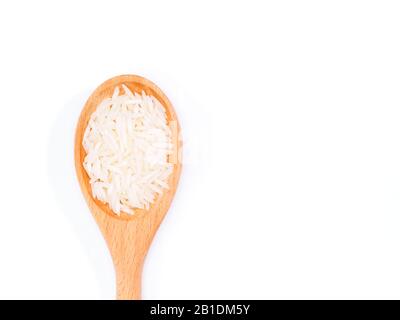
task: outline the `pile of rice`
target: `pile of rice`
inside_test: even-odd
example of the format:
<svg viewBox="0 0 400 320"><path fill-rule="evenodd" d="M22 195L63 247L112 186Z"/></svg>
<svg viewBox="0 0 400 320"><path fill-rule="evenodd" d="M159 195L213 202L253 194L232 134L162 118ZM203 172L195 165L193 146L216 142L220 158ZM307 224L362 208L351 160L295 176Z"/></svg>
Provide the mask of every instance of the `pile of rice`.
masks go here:
<svg viewBox="0 0 400 320"><path fill-rule="evenodd" d="M109 205L113 212L118 215L122 212L133 215L135 208L148 209L155 199L157 194L161 195L164 189L168 189L168 179L173 169L173 164L168 162L168 155L172 153L172 134L168 125L164 107L157 99L142 92L142 94L132 93L126 86L122 85L123 93L120 95L120 88L116 87L112 96L102 101L91 116L83 137L83 146L87 154L84 160L83 165L89 176L93 197Z"/></svg>

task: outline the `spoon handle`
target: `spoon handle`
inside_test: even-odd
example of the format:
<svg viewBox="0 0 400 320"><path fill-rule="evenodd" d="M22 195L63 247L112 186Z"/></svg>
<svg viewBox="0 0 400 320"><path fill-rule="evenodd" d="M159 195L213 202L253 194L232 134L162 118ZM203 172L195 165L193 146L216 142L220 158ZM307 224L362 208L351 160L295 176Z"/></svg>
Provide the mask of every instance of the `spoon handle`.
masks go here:
<svg viewBox="0 0 400 320"><path fill-rule="evenodd" d="M152 238L149 234L148 228L144 228L142 219L127 221L123 221L112 218L110 218L101 228L105 236L114 264L116 276L117 299L124 300L141 299L141 278L144 260L146 255Z"/></svg>
<svg viewBox="0 0 400 320"><path fill-rule="evenodd" d="M116 277L117 297L118 300L137 300L141 299L141 282L142 268L143 264L142 261L132 261L131 265L121 266L119 267L115 266Z"/></svg>

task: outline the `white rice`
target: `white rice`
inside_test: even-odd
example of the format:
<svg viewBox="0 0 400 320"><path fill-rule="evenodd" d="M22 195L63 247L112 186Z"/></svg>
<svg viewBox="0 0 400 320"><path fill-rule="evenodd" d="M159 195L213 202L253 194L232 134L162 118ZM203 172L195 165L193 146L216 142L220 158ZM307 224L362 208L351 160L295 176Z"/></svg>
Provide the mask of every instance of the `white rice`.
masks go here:
<svg viewBox="0 0 400 320"><path fill-rule="evenodd" d="M172 153L172 134L168 125L164 107L157 99L142 92L142 94L132 93L126 86L122 84L123 94L120 94L120 88L116 87L112 96L102 101L91 116L83 137L83 146L87 154L84 160L83 165L90 179L93 197L109 205L113 212L118 215L122 212L133 215L135 208L146 209L154 202L157 194L161 195L164 189L168 189L168 178L173 169L173 164L168 162L168 155Z"/></svg>

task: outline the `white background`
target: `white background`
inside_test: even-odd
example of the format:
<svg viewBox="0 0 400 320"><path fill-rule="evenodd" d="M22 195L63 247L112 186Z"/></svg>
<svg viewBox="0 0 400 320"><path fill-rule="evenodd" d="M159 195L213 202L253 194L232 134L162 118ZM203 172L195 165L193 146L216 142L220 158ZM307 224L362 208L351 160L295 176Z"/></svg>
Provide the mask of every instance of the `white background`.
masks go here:
<svg viewBox="0 0 400 320"><path fill-rule="evenodd" d="M101 82L115 75L129 73L142 75L157 83L172 100L182 124L184 143L184 168L181 183L174 202L154 241L146 261L143 279L143 299L236 298L400 298L400 5L398 1L223 1L6 1L0 3L0 166L1 219L0 224L0 298L75 299L113 299L115 289L113 267L104 242L85 204L76 181L73 163L73 137L78 115L87 97Z"/></svg>

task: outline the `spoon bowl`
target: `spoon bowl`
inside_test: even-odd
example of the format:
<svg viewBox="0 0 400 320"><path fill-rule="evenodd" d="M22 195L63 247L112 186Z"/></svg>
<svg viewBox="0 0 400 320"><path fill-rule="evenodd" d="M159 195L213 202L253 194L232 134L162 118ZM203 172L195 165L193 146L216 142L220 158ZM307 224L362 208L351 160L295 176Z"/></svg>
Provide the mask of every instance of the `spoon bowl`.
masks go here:
<svg viewBox="0 0 400 320"><path fill-rule="evenodd" d="M117 299L141 299L141 277L144 260L153 238L158 228L169 208L177 188L181 170L180 151L181 153L180 128L177 117L172 105L164 93L152 82L142 77L135 75L121 75L110 79L101 84L91 95L87 101L82 111L77 125L75 137L75 166L78 179L82 192L90 210L98 225L105 239L113 260L116 276ZM125 84L131 91L139 93L143 91L148 95L154 96L165 108L168 124L172 131L173 152L169 157L168 161L173 164L173 171L169 177L168 182L169 189L164 191L162 195L157 197L148 210L135 208L135 212L132 216L122 212L117 216L108 205L94 198L92 194L89 178L83 166L83 162L86 154L82 144L84 133L91 115L105 98L111 97L116 86Z"/></svg>

